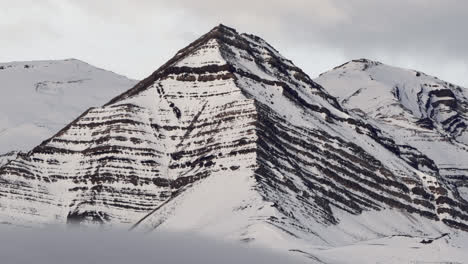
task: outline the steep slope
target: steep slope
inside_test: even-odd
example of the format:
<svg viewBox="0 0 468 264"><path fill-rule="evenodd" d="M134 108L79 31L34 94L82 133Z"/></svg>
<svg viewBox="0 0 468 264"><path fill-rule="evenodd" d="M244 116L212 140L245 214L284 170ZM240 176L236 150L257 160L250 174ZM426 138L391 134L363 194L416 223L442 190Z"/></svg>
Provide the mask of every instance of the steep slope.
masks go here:
<svg viewBox="0 0 468 264"><path fill-rule="evenodd" d="M468 201L466 194L468 183L468 89L447 82L421 72L393 67L377 62L362 59L348 62L325 73L315 80L326 88L330 93L338 98L343 106L352 112L364 118L393 138L400 144L415 148L434 161L443 177L457 187L461 196Z"/></svg>
<svg viewBox="0 0 468 264"><path fill-rule="evenodd" d="M468 230L468 206L440 176L436 164L416 149L398 144L374 126L343 110L337 100L263 40L253 35L239 34L233 29L220 25L177 53L175 57L133 88L113 99L103 107L91 108L53 137L0 169L0 218L3 222L28 225L71 222L125 225L136 230L149 231L159 228L184 229L299 251L311 245L337 245L393 234L438 234L456 229Z"/></svg>
<svg viewBox="0 0 468 264"><path fill-rule="evenodd" d="M113 95L124 91L132 87L137 82L124 77L92 66L76 59L53 61L37 61L0 63L0 84L2 95L0 99L0 155L12 151L27 151L41 143L45 139L50 137L91 106L101 105L110 99Z"/></svg>

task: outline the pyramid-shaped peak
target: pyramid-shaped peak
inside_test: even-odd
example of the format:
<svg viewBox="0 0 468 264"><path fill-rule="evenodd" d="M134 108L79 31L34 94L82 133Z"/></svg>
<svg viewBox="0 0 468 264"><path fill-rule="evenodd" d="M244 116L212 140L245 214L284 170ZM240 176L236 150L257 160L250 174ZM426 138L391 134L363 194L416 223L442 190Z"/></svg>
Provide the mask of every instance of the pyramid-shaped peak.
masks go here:
<svg viewBox="0 0 468 264"><path fill-rule="evenodd" d="M219 24L211 30L209 31L212 32L229 33L233 33L238 34L237 30L234 28L227 26L223 24Z"/></svg>
<svg viewBox="0 0 468 264"><path fill-rule="evenodd" d="M177 53L178 54L191 48L196 47L205 43L213 39L216 39L220 41L226 40L226 38L233 39L240 37L240 35L237 30L231 27L226 26L222 24L219 24L206 33L184 48Z"/></svg>
<svg viewBox="0 0 468 264"><path fill-rule="evenodd" d="M320 86L313 82L311 78L289 60L284 57L275 49L260 37L250 34L239 34L236 29L220 24L184 48L178 51L176 55L158 69L151 75L139 83L133 88L110 101L107 105L114 103L133 96L147 89L157 82L168 77L196 81L223 77L220 76L229 76L235 80L241 75L257 81L262 80L269 82L277 82L278 85L286 87L312 87L323 98L333 101Z"/></svg>

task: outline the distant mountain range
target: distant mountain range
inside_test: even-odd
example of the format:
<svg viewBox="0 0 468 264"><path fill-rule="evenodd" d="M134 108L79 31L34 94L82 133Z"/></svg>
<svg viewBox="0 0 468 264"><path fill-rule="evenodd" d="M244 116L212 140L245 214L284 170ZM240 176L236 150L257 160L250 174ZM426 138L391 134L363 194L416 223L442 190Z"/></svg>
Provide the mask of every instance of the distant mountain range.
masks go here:
<svg viewBox="0 0 468 264"><path fill-rule="evenodd" d="M16 117L14 122L4 121L7 137L0 136L0 148L9 151L28 147L42 136L50 137L26 153L12 153L5 155L0 168L0 222L13 225L34 226L69 224L115 226L146 232L161 230L190 231L219 238L236 240L286 251L314 263L358 263L345 256L369 254L369 263L375 263L374 243L402 253L393 262L434 260L434 247L444 248L443 260L455 262L467 259L468 203L468 90L416 71L401 69L364 59L350 61L323 74L314 80L262 39L254 35L240 34L234 29L220 25L183 49L148 77L129 89L135 81L93 67L75 60L58 62L16 63L0 71L0 83L29 88L19 89L22 104L15 104L15 99L5 105L0 113ZM413 257L410 248L419 248L420 258ZM92 105L73 121L69 118ZM44 126L44 132L31 133Z"/></svg>

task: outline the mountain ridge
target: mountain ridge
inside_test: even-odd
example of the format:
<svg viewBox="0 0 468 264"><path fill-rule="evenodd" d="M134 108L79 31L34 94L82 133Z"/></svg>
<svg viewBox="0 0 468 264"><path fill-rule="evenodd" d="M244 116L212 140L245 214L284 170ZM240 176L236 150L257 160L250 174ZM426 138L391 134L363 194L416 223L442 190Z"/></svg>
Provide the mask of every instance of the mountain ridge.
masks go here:
<svg viewBox="0 0 468 264"><path fill-rule="evenodd" d="M311 250L310 245L333 246L397 234L419 235L424 234L437 235L458 230L468 230L468 205L457 193L457 186L440 175L438 164L417 148L398 139L375 120L360 116L352 109L342 106L336 98L328 93L328 85L320 85L259 37L238 33L233 29L220 25L182 50L147 78L102 106L89 109L54 136L30 151L0 168L0 218L3 222L29 224L72 223L117 225L148 232L157 229L195 230L205 233L274 247Z"/></svg>

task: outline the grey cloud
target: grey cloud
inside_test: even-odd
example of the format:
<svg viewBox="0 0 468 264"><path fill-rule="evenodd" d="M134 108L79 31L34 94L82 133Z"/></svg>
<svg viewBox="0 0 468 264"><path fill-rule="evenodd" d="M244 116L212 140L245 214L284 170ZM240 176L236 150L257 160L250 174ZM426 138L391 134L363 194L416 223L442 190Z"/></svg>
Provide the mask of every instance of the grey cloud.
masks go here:
<svg viewBox="0 0 468 264"><path fill-rule="evenodd" d="M318 46L325 49L337 49L350 59L362 56L380 58L410 57L414 60L424 59L432 64L465 62L468 58L468 35L464 33L468 11L468 2L453 0L411 0L377 1L373 0L289 1L275 1L273 5L268 1L242 1L231 1L233 6L223 8L212 1L195 1L186 9L205 20L225 20L240 27L244 30L258 32L269 36L272 40L279 39L297 45L303 45ZM182 7L187 1L174 0Z"/></svg>
<svg viewBox="0 0 468 264"><path fill-rule="evenodd" d="M100 16L111 13L120 17L132 17L135 22L146 15L157 14L158 10L171 9L175 15L189 14L208 25L214 25L218 22L234 25L245 31L252 31L281 38L287 37L300 42L320 43L327 47L340 48L351 54L365 50L400 52L422 52L431 51L437 55L441 54L457 57L468 54L468 37L463 30L468 12L468 2L456 0L402 0L386 1L364 0L296 0L282 1L260 0L247 0L227 1L205 0L192 1L188 0L156 1L143 0L131 1L117 0L110 4L105 1L70 1L90 10L101 10Z"/></svg>
<svg viewBox="0 0 468 264"><path fill-rule="evenodd" d="M50 12L44 11L44 17L53 17L57 11L62 17L51 20L41 27L56 29L56 24L66 20L68 26L57 32L66 40L60 51L71 53L67 57L75 56L103 67L107 67L135 78L143 78L181 48L220 22L234 27L243 32L249 32L263 37L284 54L289 57L313 76L350 59L365 57L404 67L415 68L451 81L468 86L468 64L468 35L464 33L468 8L468 2L459 0L402 0L386 1L364 0L238 0L234 1L206 0L131 0L103 0L99 1L85 0L48 0ZM30 14L34 17L39 15L28 10L18 15ZM8 30L0 28L0 34L5 35ZM20 27L27 31L27 25L20 23ZM81 41L83 45L66 44ZM33 1L30 6L37 6L39 1Z"/></svg>
<svg viewBox="0 0 468 264"><path fill-rule="evenodd" d="M244 30L251 31L266 32L277 37L288 37L301 42L320 43L325 46L339 48L351 53L364 50L378 50L396 52L423 52L430 51L457 57L461 54L468 55L468 37L463 30L468 12L468 2L453 0L402 0L386 1L364 0L311 0L269 1L265 0L255 1L246 0L230 1L226 4L219 4L219 1L208 0L202 1L193 1L173 0L171 3L190 12L207 21L218 20L240 25Z"/></svg>

